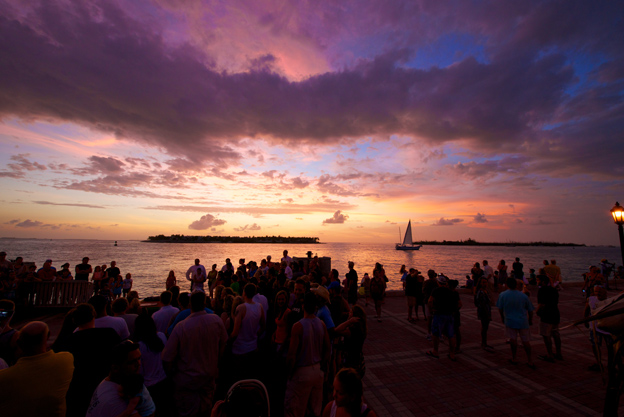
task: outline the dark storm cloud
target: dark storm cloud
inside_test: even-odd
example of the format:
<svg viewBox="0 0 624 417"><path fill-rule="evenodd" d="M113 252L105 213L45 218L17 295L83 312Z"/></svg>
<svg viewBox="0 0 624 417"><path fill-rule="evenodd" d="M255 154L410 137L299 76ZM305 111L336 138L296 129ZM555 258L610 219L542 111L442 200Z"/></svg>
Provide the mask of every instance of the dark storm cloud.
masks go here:
<svg viewBox="0 0 624 417"><path fill-rule="evenodd" d="M211 58L189 44L168 44L156 21L135 19L112 2L94 0L57 3L44 0L22 13L8 3L0 3L0 117L16 116L27 120L52 119L76 123L123 138L152 144L193 163L209 161L220 167L243 157L226 143L248 137L280 142L332 143L363 136L415 135L431 142L467 140L471 147L487 153L516 152L532 155L540 172L588 172L610 176L623 174L620 167L615 172L603 164L604 156L584 157L591 141L609 148L610 158L624 159L624 146L616 134L624 130L623 102L624 44L622 2L548 1L463 3L451 8L441 2L375 1L353 4L353 8L324 8L323 4L304 6L326 10L320 31L303 22L294 31L327 47L328 37L350 31L362 37L384 34L390 40L359 61L347 62L340 71L329 72L294 82L273 71L274 55L267 54L255 59L250 71L236 74L215 70ZM437 41L448 32L475 38L483 49L484 59L466 55L447 67L407 68L421 46ZM578 80L574 52L602 59L591 83ZM291 29L279 26L280 16L267 14L263 22L278 34ZM5 176L19 175L19 169L0 173Z"/></svg>

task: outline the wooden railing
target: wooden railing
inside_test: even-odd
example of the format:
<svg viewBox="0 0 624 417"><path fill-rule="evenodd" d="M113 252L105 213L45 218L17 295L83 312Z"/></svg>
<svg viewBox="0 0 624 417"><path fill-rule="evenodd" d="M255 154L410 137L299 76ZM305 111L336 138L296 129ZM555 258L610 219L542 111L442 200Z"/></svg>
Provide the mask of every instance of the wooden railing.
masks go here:
<svg viewBox="0 0 624 417"><path fill-rule="evenodd" d="M34 282L28 293L28 304L34 307L73 307L81 303L86 303L93 294L93 286L91 282L85 281L74 281L52 282Z"/></svg>

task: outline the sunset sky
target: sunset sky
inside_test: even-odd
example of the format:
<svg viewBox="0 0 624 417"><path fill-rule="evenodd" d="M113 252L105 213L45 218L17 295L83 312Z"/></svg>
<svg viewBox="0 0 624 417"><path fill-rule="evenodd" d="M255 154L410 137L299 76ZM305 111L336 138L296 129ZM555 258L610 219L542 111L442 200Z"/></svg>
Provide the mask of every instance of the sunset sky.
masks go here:
<svg viewBox="0 0 624 417"><path fill-rule="evenodd" d="M619 241L609 211L617 200L624 204L624 3L620 1L482 1L352 0L330 1L86 0L0 1L0 236L51 238L140 239L157 234L264 236L317 236L324 242L396 242L410 218L415 240L550 241L617 245Z"/></svg>

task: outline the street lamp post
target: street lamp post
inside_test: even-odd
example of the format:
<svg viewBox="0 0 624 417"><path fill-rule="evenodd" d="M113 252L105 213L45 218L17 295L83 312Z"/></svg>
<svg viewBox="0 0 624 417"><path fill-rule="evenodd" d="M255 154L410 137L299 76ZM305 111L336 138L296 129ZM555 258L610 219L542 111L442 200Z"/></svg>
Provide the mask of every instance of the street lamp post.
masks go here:
<svg viewBox="0 0 624 417"><path fill-rule="evenodd" d="M623 229L624 223L624 207L620 206L619 202L616 202L615 206L611 209L611 213L613 217L614 221L618 226L621 253L622 257L622 262L624 266L624 227Z"/></svg>

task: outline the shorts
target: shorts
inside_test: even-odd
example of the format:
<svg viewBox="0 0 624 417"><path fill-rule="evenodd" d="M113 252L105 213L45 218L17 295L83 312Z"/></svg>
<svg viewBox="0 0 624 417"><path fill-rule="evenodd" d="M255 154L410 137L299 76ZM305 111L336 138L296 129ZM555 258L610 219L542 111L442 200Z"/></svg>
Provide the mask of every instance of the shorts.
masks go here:
<svg viewBox="0 0 624 417"><path fill-rule="evenodd" d="M411 296L407 296L407 301L408 307L414 307L416 304L416 297Z"/></svg>
<svg viewBox="0 0 624 417"><path fill-rule="evenodd" d="M539 330L539 334L546 337L550 337L552 336L559 335L559 325L557 324L552 324L541 322L540 321Z"/></svg>
<svg viewBox="0 0 624 417"><path fill-rule="evenodd" d="M590 342L592 346L598 345L597 346L601 347L604 339L605 343L605 344L608 348L613 346L614 342L613 337L609 334L602 333L598 331L594 332L590 327Z"/></svg>
<svg viewBox="0 0 624 417"><path fill-rule="evenodd" d="M507 327L506 328L506 332L507 336L510 340L517 341L518 335L523 343L531 341L530 340L530 330L529 328L523 329L515 329Z"/></svg>
<svg viewBox="0 0 624 417"><path fill-rule="evenodd" d="M432 334L437 337L444 335L450 339L455 336L454 325L454 320L452 315L442 315L434 314L432 321Z"/></svg>

